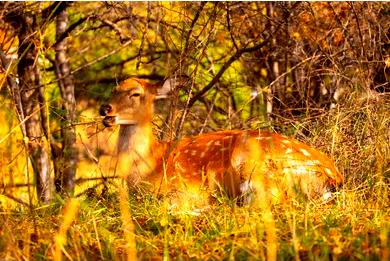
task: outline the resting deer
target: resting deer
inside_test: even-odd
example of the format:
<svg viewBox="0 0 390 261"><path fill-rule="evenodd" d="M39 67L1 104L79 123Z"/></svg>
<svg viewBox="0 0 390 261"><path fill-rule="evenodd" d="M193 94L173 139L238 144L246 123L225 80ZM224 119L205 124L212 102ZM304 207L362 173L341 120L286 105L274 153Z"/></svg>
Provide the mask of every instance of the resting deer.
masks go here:
<svg viewBox="0 0 390 261"><path fill-rule="evenodd" d="M294 139L268 131L238 130L227 130L203 134L169 143L157 140L152 131L153 103L156 97L167 95L173 88L168 81L161 87L136 78L130 78L116 87L109 102L101 106L100 113L104 118L103 123L107 128L116 125L120 125L117 152L123 168L126 169L126 179L130 187L134 188L145 182L150 184L153 190L167 193L190 194L203 199L210 200L216 191L223 190L231 199L241 199L245 202L252 201L254 197L269 195L273 198L279 198L285 196L292 196L299 192L310 198L321 196L326 200L331 194L332 188L339 185L343 182L343 177L329 158L318 150Z"/></svg>

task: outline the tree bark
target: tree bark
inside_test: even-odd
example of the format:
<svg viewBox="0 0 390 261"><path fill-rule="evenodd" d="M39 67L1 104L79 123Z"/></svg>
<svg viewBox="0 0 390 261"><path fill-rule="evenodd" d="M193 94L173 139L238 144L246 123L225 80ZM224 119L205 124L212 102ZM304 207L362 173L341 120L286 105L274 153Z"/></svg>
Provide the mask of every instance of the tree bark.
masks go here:
<svg viewBox="0 0 390 261"><path fill-rule="evenodd" d="M266 96L266 104L268 121L270 122L272 120L273 106L274 101L274 97L278 89L279 91L280 89L280 84L278 80L275 84L270 86L268 92ZM270 56L272 57L270 63L271 61L272 71L272 78L275 79L280 75L279 62L278 62L276 57L274 56ZM274 13L275 11L274 3L269 3L267 6L267 14L271 19L270 25L271 31L274 31L275 26L274 25L272 21L275 17ZM276 35L274 35L270 44L273 47L277 46L277 42Z"/></svg>
<svg viewBox="0 0 390 261"><path fill-rule="evenodd" d="M20 99L23 115L23 120L26 119L25 123L25 134L28 141L27 145L29 157L34 173L37 189L38 199L42 202L46 202L50 201L51 197L50 170L50 164L42 128L41 116L45 109L42 98L43 90L41 86L40 75L38 68L38 52L35 45L37 42L34 36L36 32L34 17L31 13L24 13L19 16L20 25L16 30L18 34L19 42L18 56L19 60L17 67L17 71L19 79L19 84L15 86L18 89L13 91L20 94ZM17 105L20 102L15 99ZM17 94L14 98L18 96Z"/></svg>
<svg viewBox="0 0 390 261"><path fill-rule="evenodd" d="M73 124L76 119L76 105L74 89L74 83L72 75L70 75L70 66L67 54L67 39L66 36L63 40L58 42L55 47L56 54L55 67L62 99L62 107L64 113L61 118L62 151L60 160L56 160L55 177L55 183L56 191L65 196L73 195L75 183L75 178L77 161L76 136L75 128ZM57 39L62 38L68 27L68 16L65 9L58 13L57 20L56 37ZM58 155L53 155L53 158L58 157Z"/></svg>

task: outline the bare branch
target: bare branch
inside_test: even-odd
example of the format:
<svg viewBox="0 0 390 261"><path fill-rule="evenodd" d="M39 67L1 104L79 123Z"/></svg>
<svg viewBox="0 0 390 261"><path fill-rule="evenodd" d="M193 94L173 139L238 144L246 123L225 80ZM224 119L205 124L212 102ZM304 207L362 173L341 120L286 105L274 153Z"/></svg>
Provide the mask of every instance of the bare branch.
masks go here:
<svg viewBox="0 0 390 261"><path fill-rule="evenodd" d="M27 203L22 200L11 195L9 194L4 193L0 194L16 202L25 206L29 206L31 205Z"/></svg>
<svg viewBox="0 0 390 261"><path fill-rule="evenodd" d="M58 14L64 10L69 6L70 6L71 2L63 1L59 2L55 2L51 5L42 11L42 18L49 21L54 18L57 17Z"/></svg>
<svg viewBox="0 0 390 261"><path fill-rule="evenodd" d="M193 31L194 27L200 16L200 14L202 11L204 7L207 2L201 2L200 6L195 15L193 19L189 30L185 39L186 44L184 49L184 53L188 52L186 51L188 50L190 37Z"/></svg>
<svg viewBox="0 0 390 261"><path fill-rule="evenodd" d="M231 64L237 60L245 53L251 52L259 50L269 42L272 34L271 33L269 37L262 42L251 47L239 49L234 55L229 58L229 59L222 67L209 83L201 90L194 96L191 98L188 104L188 108L192 107L195 102L208 91L217 83L224 73L231 65ZM276 29L276 31L278 30L280 26Z"/></svg>
<svg viewBox="0 0 390 261"><path fill-rule="evenodd" d="M233 44L236 50L238 50L239 49L234 38L231 28L230 21L230 15L229 2L226 3L227 20L227 25L230 36Z"/></svg>
<svg viewBox="0 0 390 261"><path fill-rule="evenodd" d="M123 45L116 49L115 49L108 53L93 60L79 67L72 71L71 72L70 74L73 74L83 69L101 61L104 60L110 56L118 52L127 46L133 41L131 40L128 41L123 44Z"/></svg>
<svg viewBox="0 0 390 261"><path fill-rule="evenodd" d="M120 39L121 45L130 40L130 37L124 34L122 30L116 23L103 18L96 18L99 20L104 24L106 24L108 26L118 34Z"/></svg>
<svg viewBox="0 0 390 261"><path fill-rule="evenodd" d="M59 36L58 37L56 41L53 45L55 47L60 43L67 37L68 37L70 33L80 25L90 18L89 16L81 18L80 19L68 27L66 31Z"/></svg>

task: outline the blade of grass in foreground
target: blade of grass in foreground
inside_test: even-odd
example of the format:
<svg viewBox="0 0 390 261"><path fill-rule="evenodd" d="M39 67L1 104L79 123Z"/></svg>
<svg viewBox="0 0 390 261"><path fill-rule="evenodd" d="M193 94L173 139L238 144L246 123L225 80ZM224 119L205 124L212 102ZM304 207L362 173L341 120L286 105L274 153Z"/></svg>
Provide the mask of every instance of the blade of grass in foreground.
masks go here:
<svg viewBox="0 0 390 261"><path fill-rule="evenodd" d="M68 254L64 247L65 244L66 246L67 240L67 232L75 219L77 215L79 208L79 201L76 199L70 199L66 204L63 213L63 221L60 227L59 232L55 235L54 242L55 242L54 259L55 261L59 261L62 260L62 254L64 253L67 257L68 259L72 260L71 256Z"/></svg>
<svg viewBox="0 0 390 261"><path fill-rule="evenodd" d="M120 208L122 221L123 225L123 229L124 237L126 241L126 244L127 260L131 261L136 260L137 260L137 254L135 236L133 223L128 205L129 199L128 193L126 187L120 186Z"/></svg>

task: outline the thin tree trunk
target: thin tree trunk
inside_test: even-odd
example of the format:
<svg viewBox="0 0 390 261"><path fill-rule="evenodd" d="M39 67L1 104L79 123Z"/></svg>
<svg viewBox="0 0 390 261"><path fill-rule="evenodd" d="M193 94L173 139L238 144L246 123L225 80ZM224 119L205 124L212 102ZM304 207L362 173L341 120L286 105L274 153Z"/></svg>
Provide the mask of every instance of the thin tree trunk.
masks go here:
<svg viewBox="0 0 390 261"><path fill-rule="evenodd" d="M70 67L67 55L67 38L65 38L55 46L56 54L55 67L62 99L62 103L64 114L61 118L62 149L61 160L55 164L61 164L56 166L56 176L55 181L56 191L66 196L72 195L74 191L76 168L77 162L76 135L75 128L73 124L76 119L76 104L74 92L74 83L73 78L70 74ZM65 9L58 14L57 19L56 38L59 39L66 30L68 25L68 16Z"/></svg>
<svg viewBox="0 0 390 261"><path fill-rule="evenodd" d="M280 89L280 85L279 81L278 81L271 85L269 89L266 98L268 122L272 120L273 107L274 97ZM271 80L277 79L277 78L280 74L279 63L277 60L277 58L273 57L271 62L272 68L272 73L273 79ZM274 12L275 10L274 3L269 3L267 6L267 14L271 19L272 20L275 18ZM271 43L272 46L277 46L277 41L276 36L273 36ZM274 26L272 21L271 21L270 25L271 27L271 31L275 30L275 26Z"/></svg>
<svg viewBox="0 0 390 261"><path fill-rule="evenodd" d="M20 100L24 118L26 119L25 124L25 134L28 141L27 147L30 160L33 168L37 189L38 199L43 202L48 202L51 198L50 169L50 164L48 154L46 150L46 143L43 134L40 115L45 108L40 96L43 91L41 88L40 75L37 65L38 61L37 57L38 53L35 47L34 36L35 30L34 17L30 14L24 14L20 16L21 26L17 28L20 45L18 51L19 60L17 68L19 79L18 90L13 90L17 93L20 93ZM20 102L15 99L17 105Z"/></svg>

